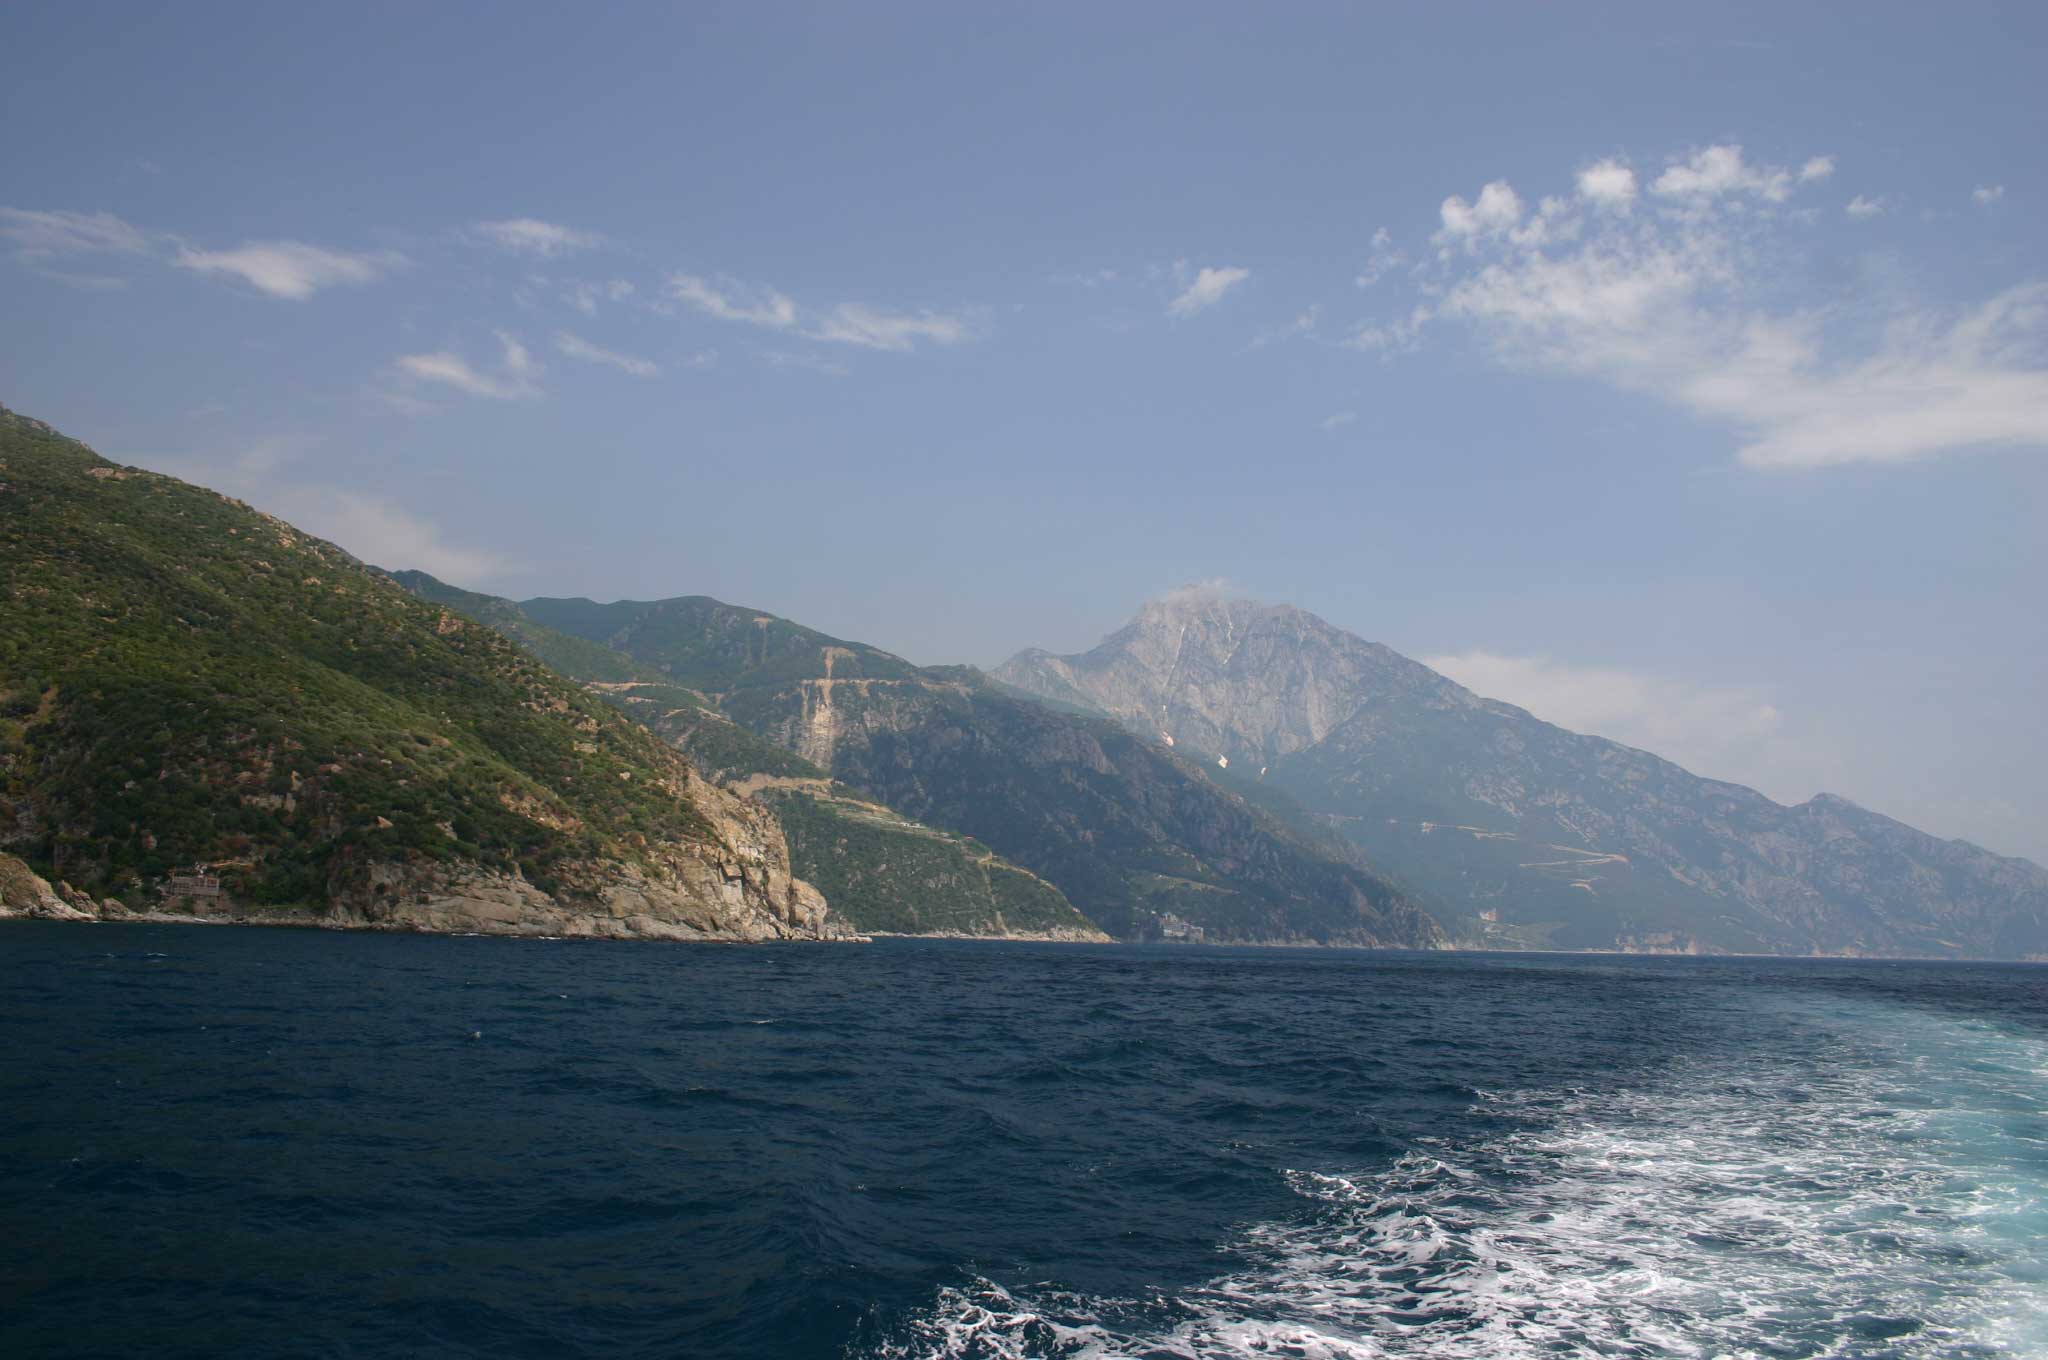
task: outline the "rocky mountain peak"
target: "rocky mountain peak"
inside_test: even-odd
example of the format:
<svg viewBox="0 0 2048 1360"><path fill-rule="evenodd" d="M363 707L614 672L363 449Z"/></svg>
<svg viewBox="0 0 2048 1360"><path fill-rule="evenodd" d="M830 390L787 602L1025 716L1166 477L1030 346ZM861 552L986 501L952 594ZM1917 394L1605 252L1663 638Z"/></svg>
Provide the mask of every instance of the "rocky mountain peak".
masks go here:
<svg viewBox="0 0 2048 1360"><path fill-rule="evenodd" d="M1032 692L1100 709L1168 743L1255 768L1315 744L1377 696L1401 694L1432 704L1477 702L1450 681L1380 645L1350 635L1292 604L1268 604L1202 587L1187 587L1145 603L1131 622L1088 652L1062 658L1040 650L1023 651L995 672L998 679Z"/></svg>

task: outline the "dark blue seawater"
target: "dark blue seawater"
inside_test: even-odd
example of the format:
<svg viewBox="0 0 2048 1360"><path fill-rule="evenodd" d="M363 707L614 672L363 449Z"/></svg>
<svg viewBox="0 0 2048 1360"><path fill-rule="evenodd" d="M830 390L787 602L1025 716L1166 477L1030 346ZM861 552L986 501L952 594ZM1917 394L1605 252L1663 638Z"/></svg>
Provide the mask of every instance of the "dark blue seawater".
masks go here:
<svg viewBox="0 0 2048 1360"><path fill-rule="evenodd" d="M1534 957L940 943L735 948L20 922L0 932L0 1355L890 1356L1995 1356L2048 1354L2048 969L2034 967Z"/></svg>

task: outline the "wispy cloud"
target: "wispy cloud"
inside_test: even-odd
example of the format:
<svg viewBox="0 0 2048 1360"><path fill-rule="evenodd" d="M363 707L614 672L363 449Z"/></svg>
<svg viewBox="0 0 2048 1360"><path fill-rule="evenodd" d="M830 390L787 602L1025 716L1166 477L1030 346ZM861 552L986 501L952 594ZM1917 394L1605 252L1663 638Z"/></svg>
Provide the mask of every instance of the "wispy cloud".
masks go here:
<svg viewBox="0 0 2048 1360"><path fill-rule="evenodd" d="M300 473L307 451L300 440L283 438L262 440L229 457L200 462L175 460L156 464L165 471L241 498L305 531L334 542L364 561L393 569L417 568L447 580L480 586L494 580L510 565L499 553L453 541L443 526L395 501L338 486Z"/></svg>
<svg viewBox="0 0 2048 1360"><path fill-rule="evenodd" d="M1320 304L1310 306L1283 325L1264 331L1255 336L1250 346L1255 349L1299 337L1314 337L1321 314Z"/></svg>
<svg viewBox="0 0 2048 1360"><path fill-rule="evenodd" d="M567 331L555 334L555 346L559 353L587 362L612 367L636 377L652 377L658 375L660 368L653 362L600 347Z"/></svg>
<svg viewBox="0 0 2048 1360"><path fill-rule="evenodd" d="M600 235L532 218L515 218L476 223L472 231L485 242L505 250L547 258L595 247L604 241Z"/></svg>
<svg viewBox="0 0 2048 1360"><path fill-rule="evenodd" d="M1699 773L1719 778L1755 778L1784 736L1784 716L1762 689L1711 685L1615 667L1566 663L1540 656L1514 656L1476 650L1422 658L1425 664L1483 696L1512 703L1566 729L1601 736L1659 754Z"/></svg>
<svg viewBox="0 0 2048 1360"><path fill-rule="evenodd" d="M84 255L144 255L154 250L151 236L111 213L101 212L89 214L65 211L39 211L0 207L0 235L9 241L17 258L33 261Z"/></svg>
<svg viewBox="0 0 2048 1360"><path fill-rule="evenodd" d="M919 339L942 345L959 344L973 334L967 322L962 317L926 311L895 313L851 302L836 307L805 332L809 338L828 343L841 343L894 352L909 351Z"/></svg>
<svg viewBox="0 0 2048 1360"><path fill-rule="evenodd" d="M445 580L481 585L497 577L508 565L500 554L451 542L441 526L391 501L356 491L321 485L284 486L266 497L265 508L342 546L361 559L391 569L418 569Z"/></svg>
<svg viewBox="0 0 2048 1360"><path fill-rule="evenodd" d="M128 279L111 274L56 267L55 262L85 257L144 256L153 253L157 246L149 234L108 212L86 213L0 208L0 236L10 243L14 259L41 275L74 287L104 291L127 287Z"/></svg>
<svg viewBox="0 0 2048 1360"><path fill-rule="evenodd" d="M1986 186L1979 186L1972 191L1973 201L1980 205L1989 205L2002 199L2006 192L2004 184Z"/></svg>
<svg viewBox="0 0 2048 1360"><path fill-rule="evenodd" d="M1816 157L1800 173L1748 162L1738 146L1708 147L1668 166L1652 183L1656 207L1624 216L1610 211L1614 195L1582 181L1573 197L1544 197L1532 208L1503 180L1487 185L1474 202L1450 198L1440 210L1444 248L1430 273L1415 280L1423 296L1396 319L1363 325L1350 344L1391 350L1413 344L1423 328L1448 320L1469 324L1507 364L1579 374L1656 397L1739 431L1741 460L1759 469L1811 468L1858 462L1901 462L1975 447L2048 444L2048 370L2041 358L2048 332L2048 285L2023 284L1975 306L1945 308L1900 298L1874 320L1875 302L1800 304L1793 269L1781 269L1778 236L1791 212L1782 206L1803 183L1825 178Z"/></svg>
<svg viewBox="0 0 2048 1360"><path fill-rule="evenodd" d="M975 328L967 315L929 310L894 311L861 303L844 303L820 313L801 308L794 299L772 288L751 287L727 278L712 279L680 272L668 278L667 296L717 320L797 333L810 340L894 352L910 351L920 342L950 346L974 338Z"/></svg>
<svg viewBox="0 0 2048 1360"><path fill-rule="evenodd" d="M1335 413L1318 422L1318 428L1325 432L1332 432L1356 422L1358 417L1356 412L1347 410Z"/></svg>
<svg viewBox="0 0 2048 1360"><path fill-rule="evenodd" d="M290 240L246 242L233 250L200 250L172 235L144 230L108 212L88 213L0 208L0 236L11 242L16 259L52 277L80 287L105 289L123 287L127 280L109 275L51 268L52 261L93 257L127 257L163 260L193 272L240 278L269 296L301 301L328 287L366 284L411 263L398 252L351 253Z"/></svg>
<svg viewBox="0 0 2048 1360"><path fill-rule="evenodd" d="M343 252L295 241L249 242L233 250L201 251L181 246L173 261L177 266L198 272L236 276L270 296L295 301L304 300L329 287L368 284L410 263L404 255L389 251L366 254Z"/></svg>
<svg viewBox="0 0 2048 1360"><path fill-rule="evenodd" d="M636 292L635 285L624 279L613 279L605 283L581 282L571 287L566 295L571 305L587 316L597 315L599 300L617 303L630 299Z"/></svg>
<svg viewBox="0 0 2048 1360"><path fill-rule="evenodd" d="M670 296L717 320L775 329L789 329L797 323L797 306L791 298L772 289L750 289L731 280L712 280L696 275L677 273L669 278L667 291Z"/></svg>
<svg viewBox="0 0 2048 1360"><path fill-rule="evenodd" d="M1663 197L1682 199L1709 199L1734 195L1752 195L1773 203L1786 200L1796 183L1826 178L1835 168L1831 157L1819 156L1809 159L1797 175L1781 167L1749 164L1740 145L1724 144L1705 147L1686 161L1669 165L1652 185L1652 192Z"/></svg>
<svg viewBox="0 0 2048 1360"><path fill-rule="evenodd" d="M1225 295L1251 277L1248 269L1234 266L1216 267L1204 266L1187 279L1182 290L1168 305L1167 311L1170 316L1180 319L1189 318L1221 301ZM1176 272L1184 275L1184 262L1176 265Z"/></svg>
<svg viewBox="0 0 2048 1360"><path fill-rule="evenodd" d="M448 350L400 356L396 362L399 371L413 380L444 385L474 396L497 400L516 400L539 395L536 380L543 370L518 337L500 330L497 334L502 350L501 373L489 373L476 368L461 354Z"/></svg>
<svg viewBox="0 0 2048 1360"><path fill-rule="evenodd" d="M1844 211L1849 217L1860 219L1877 216L1886 211L1886 202L1882 199L1875 199L1859 194L1846 205Z"/></svg>
<svg viewBox="0 0 2048 1360"><path fill-rule="evenodd" d="M1354 281L1359 288L1371 288L1395 270L1409 263L1406 254L1394 246L1392 234L1383 226L1376 230L1371 240L1368 261Z"/></svg>

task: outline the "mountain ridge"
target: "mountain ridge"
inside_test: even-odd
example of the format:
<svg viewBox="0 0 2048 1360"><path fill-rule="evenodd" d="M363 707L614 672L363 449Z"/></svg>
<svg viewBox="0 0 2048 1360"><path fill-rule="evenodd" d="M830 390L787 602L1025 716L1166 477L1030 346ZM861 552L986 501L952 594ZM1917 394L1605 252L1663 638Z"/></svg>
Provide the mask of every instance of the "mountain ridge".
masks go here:
<svg viewBox="0 0 2048 1360"><path fill-rule="evenodd" d="M822 633L757 610L689 596L608 604L544 597L519 605L544 624L625 653L679 683L699 686L733 722L828 771L835 779L917 821L967 834L1057 886L1090 918L1122 938L1205 938L1435 947L1445 938L1436 922L1354 853L1332 856L1175 755L1140 741L1102 718L1066 713L1009 692L972 667L919 667L879 648Z"/></svg>
<svg viewBox="0 0 2048 1360"><path fill-rule="evenodd" d="M1654 753L1559 728L1511 704L1482 697L1412 660L1293 607L1188 594L1151 602L1093 650L1064 656L1026 648L993 672L1003 683L1065 702L1086 704L1159 741L1257 771L1457 918L1466 944L1790 953L1895 953L2029 957L2048 951L2048 873L2030 861L1935 837L1829 794L1786 807L1743 785L1696 776Z"/></svg>

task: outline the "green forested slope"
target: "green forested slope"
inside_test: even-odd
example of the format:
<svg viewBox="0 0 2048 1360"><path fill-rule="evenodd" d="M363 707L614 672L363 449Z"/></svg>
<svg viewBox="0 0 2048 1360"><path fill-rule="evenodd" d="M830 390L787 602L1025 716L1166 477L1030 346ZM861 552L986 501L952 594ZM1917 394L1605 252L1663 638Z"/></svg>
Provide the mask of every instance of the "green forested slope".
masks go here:
<svg viewBox="0 0 2048 1360"><path fill-rule="evenodd" d="M682 849L724 856L720 823L691 792L689 770L668 747L488 629L416 598L338 549L236 501L168 477L116 466L40 423L0 408L0 848L95 896L146 904L165 876L200 862L217 868L233 898L317 910L379 866L445 862L518 876L566 899L593 892L617 872L658 871Z"/></svg>

